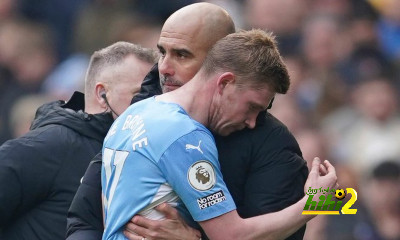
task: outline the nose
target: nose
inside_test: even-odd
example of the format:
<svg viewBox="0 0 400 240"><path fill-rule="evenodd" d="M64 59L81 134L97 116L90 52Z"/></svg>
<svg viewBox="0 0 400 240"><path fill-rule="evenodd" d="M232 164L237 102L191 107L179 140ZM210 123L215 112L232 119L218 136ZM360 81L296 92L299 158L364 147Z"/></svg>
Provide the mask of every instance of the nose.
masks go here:
<svg viewBox="0 0 400 240"><path fill-rule="evenodd" d="M158 67L159 69L159 73L163 75L173 76L174 74L174 70L172 61L167 55L164 57L159 59Z"/></svg>
<svg viewBox="0 0 400 240"><path fill-rule="evenodd" d="M255 127L256 123L256 117L249 117L245 122L245 123L247 127L247 128L252 129Z"/></svg>

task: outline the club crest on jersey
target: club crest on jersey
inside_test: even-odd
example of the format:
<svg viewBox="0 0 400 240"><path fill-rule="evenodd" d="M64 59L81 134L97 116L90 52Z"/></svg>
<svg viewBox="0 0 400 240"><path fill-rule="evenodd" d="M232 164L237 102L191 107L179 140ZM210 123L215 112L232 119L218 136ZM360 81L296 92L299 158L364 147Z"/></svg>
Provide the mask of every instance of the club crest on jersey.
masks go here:
<svg viewBox="0 0 400 240"><path fill-rule="evenodd" d="M215 171L213 165L208 161L204 160L200 160L191 165L188 171L187 176L189 182L192 187L197 190L201 191L205 191L210 189L215 186L216 180Z"/></svg>

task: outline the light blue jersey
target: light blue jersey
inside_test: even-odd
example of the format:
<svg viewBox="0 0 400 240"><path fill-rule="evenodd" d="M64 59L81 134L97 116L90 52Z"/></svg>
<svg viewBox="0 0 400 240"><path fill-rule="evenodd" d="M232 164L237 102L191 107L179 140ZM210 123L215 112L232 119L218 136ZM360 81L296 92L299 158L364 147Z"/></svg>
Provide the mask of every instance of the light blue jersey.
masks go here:
<svg viewBox="0 0 400 240"><path fill-rule="evenodd" d="M154 219L163 219L162 215L153 208L163 202L167 202L173 205L184 204L195 221L204 221L221 215L236 209L234 202L223 181L217 157L218 155L213 136L205 127L193 119L177 104L159 102L153 97L137 103L129 107L114 123L104 141L103 150L102 182L105 217L105 230L102 239L126 239L122 232L126 223L135 215L139 214Z"/></svg>

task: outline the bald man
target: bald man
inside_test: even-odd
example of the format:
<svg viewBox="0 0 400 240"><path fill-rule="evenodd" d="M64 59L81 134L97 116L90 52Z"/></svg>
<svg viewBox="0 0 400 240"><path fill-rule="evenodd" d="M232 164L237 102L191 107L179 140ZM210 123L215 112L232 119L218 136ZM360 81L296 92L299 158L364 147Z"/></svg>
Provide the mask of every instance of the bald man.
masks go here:
<svg viewBox="0 0 400 240"><path fill-rule="evenodd" d="M227 137L216 137L219 150L219 158L224 178L235 201L239 215L243 217L249 217L280 210L298 201L304 194L303 189L308 171L297 143L286 127L271 115L264 112L258 119L257 127L253 130L244 130ZM148 75L142 88L142 92L135 101L160 93L158 77L159 74L162 90L166 92L176 89L188 82L200 68L208 51L217 40L234 31L234 24L226 11L214 5L206 3L198 3L183 8L174 13L166 22L163 27L158 45L161 55L158 65L159 73L155 69ZM90 179L89 172L93 170L92 174L97 176L96 184L90 191L97 191L96 197L80 196L82 200L70 214L70 232L80 229L76 233L86 230L101 236L102 231L100 199L99 160L97 160L97 169L95 164L91 165L84 179ZM174 229L175 236L187 236L184 232L188 232L195 236L197 232L185 228ZM292 239L302 239L304 229L294 235ZM94 199L96 203L87 205L87 201ZM80 218L79 223L71 224ZM81 215L77 209L82 209ZM92 215L97 212L97 216Z"/></svg>
<svg viewBox="0 0 400 240"><path fill-rule="evenodd" d="M243 219L238 214L233 200L222 178L214 139L210 131L221 136L227 136L236 131L246 128L254 129L258 114L266 109L276 93L285 94L289 87L289 75L278 51L273 35L260 30L251 30L230 34L217 42L210 51L199 71L188 83L176 90L138 102L129 107L115 122L105 139L103 147L103 159L101 176L105 222L104 240L126 239L123 233L124 227L131 217L137 214L156 221L166 217L154 208L163 202L177 207L184 216L190 214L193 219L200 224L210 239L220 240L231 239L283 239L291 234L313 217L301 214L308 197L303 197L299 202L279 212ZM321 161L315 158L306 187L335 187L336 176L334 167L326 160L322 166L327 170L326 175L319 175ZM145 235L149 239L153 237Z"/></svg>
<svg viewBox="0 0 400 240"><path fill-rule="evenodd" d="M218 40L231 33L235 32L235 27L233 21L225 10L212 4L204 3L200 3L187 6L179 10L170 16L166 21L162 29L157 46L161 54L159 62L159 66L160 79L163 92L172 91L182 86L190 80L197 72L200 68L208 52L211 48Z"/></svg>

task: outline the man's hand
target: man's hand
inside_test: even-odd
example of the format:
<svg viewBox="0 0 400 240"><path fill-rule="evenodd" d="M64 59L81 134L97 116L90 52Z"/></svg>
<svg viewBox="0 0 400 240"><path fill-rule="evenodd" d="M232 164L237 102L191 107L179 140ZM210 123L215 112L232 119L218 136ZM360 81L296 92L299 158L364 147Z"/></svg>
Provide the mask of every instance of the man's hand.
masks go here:
<svg viewBox="0 0 400 240"><path fill-rule="evenodd" d="M151 220L144 217L138 215L133 217L126 227L124 234L129 240L141 240L144 238L147 240L199 240L201 236L199 231L188 226L180 216L176 209L167 204L164 203L156 207L156 210L162 212L166 217L166 219L161 221L155 220Z"/></svg>
<svg viewBox="0 0 400 240"><path fill-rule="evenodd" d="M309 188L314 189L318 189L322 187L322 189L325 189L329 187L331 189L336 188L338 187L336 174L335 169L330 163L327 159L322 164L320 159L317 156L313 161L311 170L310 172L304 188L306 194Z"/></svg>

